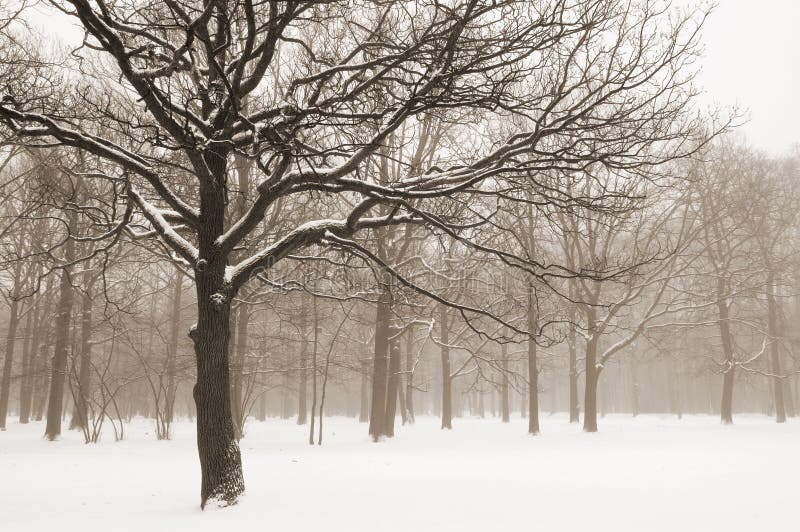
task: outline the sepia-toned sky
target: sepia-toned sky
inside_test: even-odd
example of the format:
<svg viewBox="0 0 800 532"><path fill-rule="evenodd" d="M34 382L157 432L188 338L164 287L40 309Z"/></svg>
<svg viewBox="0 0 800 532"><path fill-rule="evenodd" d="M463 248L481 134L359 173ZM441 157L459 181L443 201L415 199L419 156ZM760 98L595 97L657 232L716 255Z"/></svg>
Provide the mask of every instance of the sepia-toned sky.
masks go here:
<svg viewBox="0 0 800 532"><path fill-rule="evenodd" d="M739 130L754 147L776 154L783 153L800 142L800 0L717 0L717 6L707 22L703 33L706 50L700 80L705 91L706 102L710 105L738 106L747 121ZM71 22L47 9L45 15L41 10L30 20L45 33L54 34L65 40L72 41L80 38L80 31L67 27ZM676 0L675 5L706 5L706 0Z"/></svg>
<svg viewBox="0 0 800 532"><path fill-rule="evenodd" d="M718 4L707 23L704 33L706 48L701 80L709 100L728 105L737 104L747 111L749 122L742 127L742 131L754 147L776 153L784 152L794 143L800 143L800 0L718 0Z"/></svg>

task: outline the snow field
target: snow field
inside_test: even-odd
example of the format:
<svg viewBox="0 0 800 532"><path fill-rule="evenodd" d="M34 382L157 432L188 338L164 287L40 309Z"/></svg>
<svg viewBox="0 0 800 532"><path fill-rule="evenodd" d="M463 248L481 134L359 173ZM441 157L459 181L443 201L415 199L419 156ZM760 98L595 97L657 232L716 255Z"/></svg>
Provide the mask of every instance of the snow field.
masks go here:
<svg viewBox="0 0 800 532"><path fill-rule="evenodd" d="M199 510L199 469L192 422L176 422L173 441L156 441L152 420L138 419L126 426L126 440L115 443L110 435L96 445L85 445L79 432L67 432L58 443L43 440L44 424L11 425L0 436L0 529L7 532L226 531L501 531L512 530L561 531L754 531L776 532L800 530L796 493L800 475L800 421L779 425L764 416L738 416L734 426L722 426L715 417L608 416L602 419L598 434L586 434L561 415L542 417L542 436L526 436L526 421L515 417L509 425L494 419L455 419L453 431L441 431L435 418L422 416L413 427L398 427L396 438L375 444L366 435L367 426L346 418L325 418L323 447L308 446L307 426L299 427L291 420L249 421L242 447L247 494L235 508Z"/></svg>

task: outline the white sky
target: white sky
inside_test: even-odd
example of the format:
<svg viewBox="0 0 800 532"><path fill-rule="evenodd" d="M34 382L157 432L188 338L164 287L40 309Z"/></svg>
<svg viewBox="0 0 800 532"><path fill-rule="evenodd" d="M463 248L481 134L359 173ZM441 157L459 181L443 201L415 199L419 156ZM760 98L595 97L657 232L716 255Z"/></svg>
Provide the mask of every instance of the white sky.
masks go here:
<svg viewBox="0 0 800 532"><path fill-rule="evenodd" d="M718 5L705 26L706 56L704 60L701 81L710 100L727 105L737 104L746 110L749 122L740 129L754 147L777 153L785 151L794 143L800 143L800 21L800 0L718 0Z"/></svg>
<svg viewBox="0 0 800 532"><path fill-rule="evenodd" d="M800 18L800 0L718 0L718 5L707 22L703 33L706 50L700 79L707 101L727 106L737 105L748 120L739 130L754 147L774 153L781 153L800 142ZM80 39L80 32L68 27L70 23L51 9L41 9L30 19L46 34L55 34L66 40ZM676 0L675 5L703 4L703 0Z"/></svg>

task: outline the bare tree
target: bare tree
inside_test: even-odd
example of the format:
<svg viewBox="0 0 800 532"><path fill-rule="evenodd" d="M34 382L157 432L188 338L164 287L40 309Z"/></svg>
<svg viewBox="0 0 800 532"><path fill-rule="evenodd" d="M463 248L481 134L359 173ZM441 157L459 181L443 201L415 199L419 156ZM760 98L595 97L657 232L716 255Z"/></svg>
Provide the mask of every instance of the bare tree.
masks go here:
<svg viewBox="0 0 800 532"><path fill-rule="evenodd" d="M49 63L29 70L0 94L0 114L5 136L35 149L59 144L85 155L79 179L107 181L106 217L92 238L114 240L126 232L158 239L170 259L192 270L196 288L198 321L190 333L197 357L196 401L198 445L202 472L201 507L211 500L233 505L244 489L240 454L231 413L229 347L232 303L249 279L268 280L274 265L304 250L345 250L391 269L357 240L367 230L404 224L421 224L456 237L463 225L484 217L476 211L470 220L449 219L439 200L498 194L497 182L536 188L535 173L545 169L580 170L593 164L621 171L646 171L696 150L703 137L691 112L693 61L702 13L672 19L662 3L606 0L585 3L469 0L451 5L422 1L409 11L402 2L355 3L179 1L93 4L87 0L67 0L57 5L85 29L85 46L75 52L87 84L55 100L27 99L29 80L59 70ZM366 178L364 168L394 133L424 114L454 109L470 111L481 130L512 114L523 119L522 131L476 150L458 150L429 168L406 169L401 178L385 184ZM65 340L72 306L69 265L75 261L74 237L65 244L47 434L56 437L66 357ZM277 204L314 197L329 204L332 217L299 221L279 232L263 231L264 221ZM235 157L253 160L263 178L245 191L247 208L233 217L230 198ZM498 250L486 250L540 276L553 268ZM544 201L558 201L564 194L537 188ZM651 38L655 25L665 21L670 28Z"/></svg>

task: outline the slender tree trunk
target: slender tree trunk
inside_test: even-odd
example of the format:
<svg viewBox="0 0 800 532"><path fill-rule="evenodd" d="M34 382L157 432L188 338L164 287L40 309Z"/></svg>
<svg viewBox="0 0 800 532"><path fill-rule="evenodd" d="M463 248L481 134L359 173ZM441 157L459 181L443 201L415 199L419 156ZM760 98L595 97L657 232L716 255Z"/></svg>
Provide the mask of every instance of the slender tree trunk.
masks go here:
<svg viewBox="0 0 800 532"><path fill-rule="evenodd" d="M507 424L510 420L509 375L508 345L504 342L501 346L501 368L502 374L500 391L501 399L501 408L502 422Z"/></svg>
<svg viewBox="0 0 800 532"><path fill-rule="evenodd" d="M303 334L300 358L300 364L298 390L298 408L297 425L303 425L307 423L308 409L307 399L308 377L308 338L307 323L309 319L309 313L304 301L302 306L303 318Z"/></svg>
<svg viewBox="0 0 800 532"><path fill-rule="evenodd" d="M316 297L313 301L313 325L314 329L313 336L312 359L312 402L310 411L311 419L309 435L309 444L314 445L315 423L315 416L317 405L317 387L318 368L317 361L319 334L319 323L317 302Z"/></svg>
<svg viewBox="0 0 800 532"><path fill-rule="evenodd" d="M415 421L415 417L413 397L413 374L414 366L413 353L414 343L413 328L408 329L406 339L406 380L405 378L406 389L405 398L408 421L412 425Z"/></svg>
<svg viewBox="0 0 800 532"><path fill-rule="evenodd" d="M248 337L249 313L246 303L240 302L238 308L236 323L237 328L236 337L236 350L234 360L232 366L232 385L231 406L235 435L237 439L242 439L245 418L242 392L243 388L243 376L246 357Z"/></svg>
<svg viewBox="0 0 800 532"><path fill-rule="evenodd" d="M590 338L586 341L585 360L585 367L584 418L583 429L587 432L597 432L597 387L599 375L599 370L596 359L597 353L597 339L594 334L594 328L590 326L589 330ZM590 309L590 313L594 312Z"/></svg>
<svg viewBox="0 0 800 532"><path fill-rule="evenodd" d="M323 435L323 428L324 412L326 398L327 386L329 374L330 358L334 343L336 340L341 329L341 325L331 340L328 351L326 353L325 362L323 370L323 378L321 394L318 414L319 418L319 423L317 445L322 445ZM317 351L319 326L317 325L315 336L315 354ZM315 318L316 316L316 303L315 301ZM342 325L345 324L343 320Z"/></svg>
<svg viewBox="0 0 800 532"><path fill-rule="evenodd" d="M62 270L59 287L59 300L55 320L55 336L54 355L52 360L49 399L47 410L47 418L45 435L48 440L55 440L60 436L62 417L65 379L70 338L69 331L73 307L74 293L71 280L71 268L66 267ZM65 261L68 265L74 260L75 248L74 240L68 238L64 246L65 252ZM77 222L76 213L70 213L68 224L71 234L75 233Z"/></svg>
<svg viewBox="0 0 800 532"><path fill-rule="evenodd" d="M389 344L389 369L388 374L386 410L384 417L384 423L383 434L389 437L393 437L396 414L398 394L400 390L399 382L401 363L400 342L397 336L398 330L394 327L390 327L389 332L390 339Z"/></svg>
<svg viewBox="0 0 800 532"><path fill-rule="evenodd" d="M368 374L369 368L368 361L362 358L361 363L361 374L360 401L359 422L364 423L370 420L369 409L369 398L368 389L369 381Z"/></svg>
<svg viewBox="0 0 800 532"><path fill-rule="evenodd" d="M288 419L291 417L290 400L290 393L289 395L290 385L289 386L290 377L288 371L283 374L282 383L283 392L281 395L282 400L281 407L281 419Z"/></svg>
<svg viewBox="0 0 800 532"><path fill-rule="evenodd" d="M25 328L25 340L23 349L22 374L20 381L20 403L19 420L21 424L27 424L30 418L32 403L32 398L35 360L38 347L35 331L39 318L40 302L37 297L34 304L33 309L27 316Z"/></svg>
<svg viewBox="0 0 800 532"><path fill-rule="evenodd" d="M175 403L176 393L176 374L177 358L181 312L181 308L183 277L183 273L180 269L176 269L175 275L173 281L172 305L170 315L170 333L169 342L167 346L167 362L166 366L167 380L165 403L166 438L170 438L170 432L171 424L174 420Z"/></svg>
<svg viewBox="0 0 800 532"><path fill-rule="evenodd" d="M668 389L671 413L675 414L680 420L682 417L681 392L680 387L680 373L677 360L670 357L667 361L667 367L665 372L668 376Z"/></svg>
<svg viewBox="0 0 800 532"><path fill-rule="evenodd" d="M569 328L568 346L569 366L569 423L578 423L580 420L580 412L578 392L578 376L576 334L576 326L573 320Z"/></svg>
<svg viewBox="0 0 800 532"><path fill-rule="evenodd" d="M631 370L632 413L632 417L637 417L640 412L640 388L638 374L638 368L635 354L631 357L630 372Z"/></svg>
<svg viewBox="0 0 800 532"><path fill-rule="evenodd" d="M794 384L791 375L784 380L784 394L787 417L791 418L796 417L795 402L794 398L795 396ZM786 333L786 326L784 316L784 312L781 310L778 313L778 336L782 338L781 347L783 349L790 345L790 340ZM781 304L777 307L781 309ZM791 356L791 351L788 352Z"/></svg>
<svg viewBox="0 0 800 532"><path fill-rule="evenodd" d="M447 311L445 305L440 305L440 328L441 350L442 393L442 402L441 425L441 429L452 429L452 417L453 413L452 396L452 383L449 346L449 330L447 316Z"/></svg>
<svg viewBox="0 0 800 532"><path fill-rule="evenodd" d="M784 393L786 413L787 417L792 418L796 417L796 412L794 402L794 393L793 388L794 386L791 380L787 379L784 383Z"/></svg>
<svg viewBox="0 0 800 532"><path fill-rule="evenodd" d="M42 343L40 349L39 355L34 361L34 381L36 384L34 388L34 412L36 421L42 421L45 409L48 403L48 396L50 385L50 377L51 373L47 358L47 353L48 347L47 343Z"/></svg>
<svg viewBox="0 0 800 532"><path fill-rule="evenodd" d="M13 369L13 357L16 341L16 337L19 319L19 305L18 294L15 293L11 299L9 319L5 348L5 353L2 378L2 383L0 386L0 430L5 430L11 383L11 373ZM15 290L18 289L19 278L15 279Z"/></svg>
<svg viewBox="0 0 800 532"><path fill-rule="evenodd" d="M733 423L732 412L733 393L735 372L735 363L732 337L730 329L728 304L725 297L726 293L724 279L720 279L718 286L718 311L719 315L718 324L720 331L725 366L723 370L723 384L721 406L721 421L725 424L729 424Z"/></svg>
<svg viewBox="0 0 800 532"><path fill-rule="evenodd" d="M48 280L43 296L44 300L34 327L35 334L33 340L31 351L31 372L30 376L31 396L31 416L37 421L42 421L49 385L48 376L49 376L47 355L50 330L52 323L50 310L53 306L53 302L56 292L52 287L53 280L51 276Z"/></svg>
<svg viewBox="0 0 800 532"><path fill-rule="evenodd" d="M81 330L80 353L80 363L78 379L78 391L74 405L72 421L69 428L86 428L88 421L88 399L90 391L91 381L91 334L93 317L92 312L93 301L92 296L93 281L88 278L84 287L85 291L82 297Z"/></svg>
<svg viewBox="0 0 800 532"><path fill-rule="evenodd" d="M265 391L262 389L259 395L258 400L258 407L256 413L257 420L260 422L266 421L267 407L267 397Z"/></svg>
<svg viewBox="0 0 800 532"><path fill-rule="evenodd" d="M536 296L533 287L529 284L528 297L528 326L530 335L528 341L528 370L529 392L529 401L528 408L529 412L528 421L528 433L534 435L540 433L539 420L538 389L538 371L537 348L535 337L538 332L538 317Z"/></svg>
<svg viewBox="0 0 800 532"><path fill-rule="evenodd" d="M388 287L382 285L376 309L374 352L371 403L369 431L370 436L376 441L384 434L387 392L388 353L390 310L389 294Z"/></svg>
<svg viewBox="0 0 800 532"><path fill-rule="evenodd" d="M784 390L782 372L782 366L780 358L780 344L778 318L778 307L775 296L775 283L774 274L770 271L768 275L766 287L766 295L768 311L768 333L770 337L770 357L771 371L774 376L773 381L773 389L776 419L777 424L786 422L786 411L784 399Z"/></svg>
<svg viewBox="0 0 800 532"><path fill-rule="evenodd" d="M578 388L577 338L578 309L575 303L569 305L569 323L567 339L568 355L569 398L569 423L577 423L580 421L580 412ZM575 301L577 297L576 293L575 280L570 280L568 288L568 293L571 301Z"/></svg>
<svg viewBox="0 0 800 532"><path fill-rule="evenodd" d="M404 378L403 380L398 373L397 391L397 397L399 404L401 415L402 425L406 425L408 422L408 414L405 393L406 388L404 385ZM398 360L398 372L400 371L401 362ZM402 358L402 354L398 353L398 359ZM390 367L391 365L391 359L390 361ZM399 338L398 341L399 344Z"/></svg>

